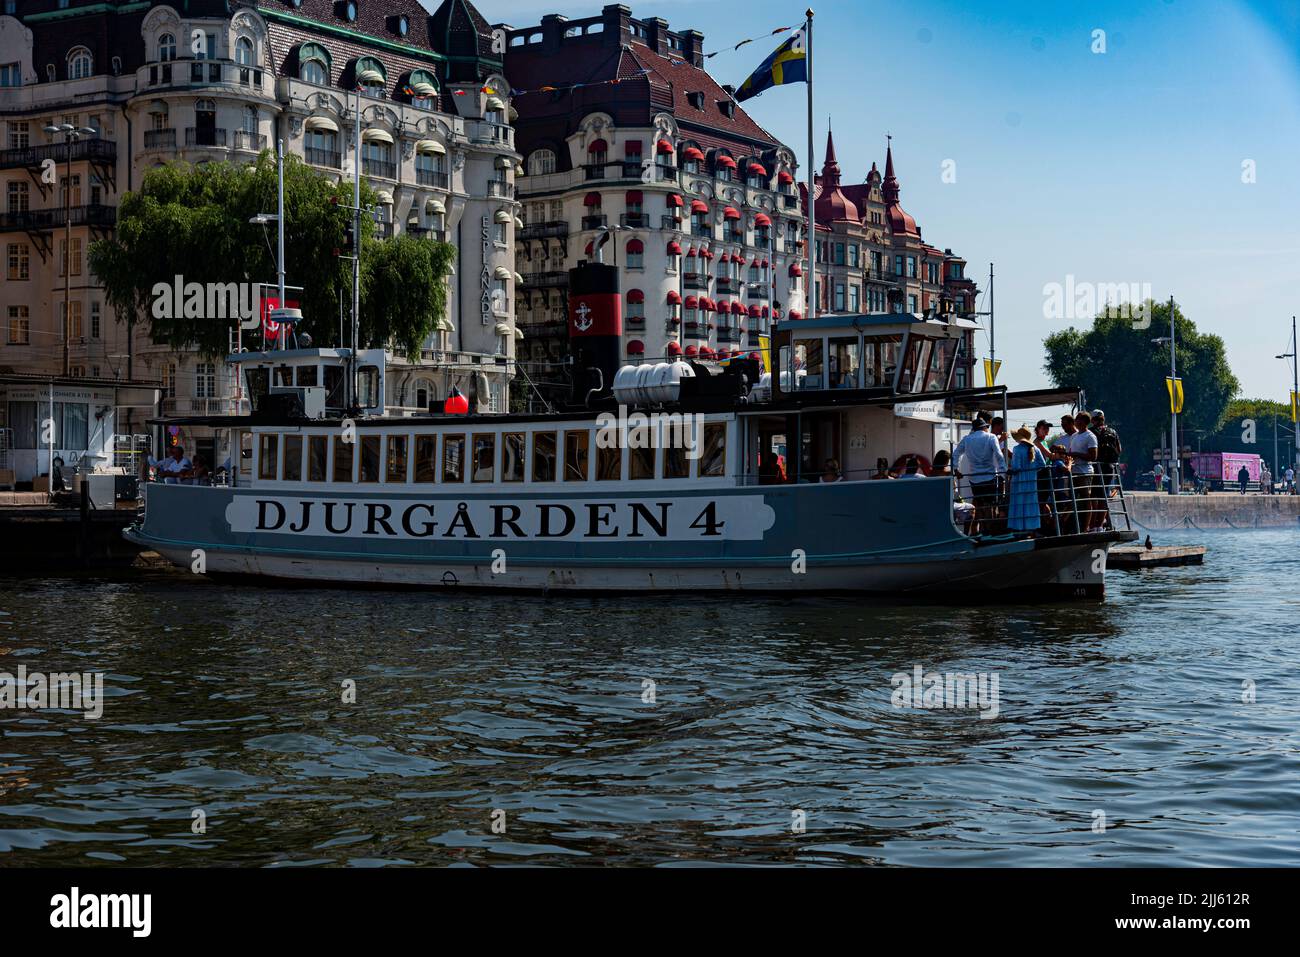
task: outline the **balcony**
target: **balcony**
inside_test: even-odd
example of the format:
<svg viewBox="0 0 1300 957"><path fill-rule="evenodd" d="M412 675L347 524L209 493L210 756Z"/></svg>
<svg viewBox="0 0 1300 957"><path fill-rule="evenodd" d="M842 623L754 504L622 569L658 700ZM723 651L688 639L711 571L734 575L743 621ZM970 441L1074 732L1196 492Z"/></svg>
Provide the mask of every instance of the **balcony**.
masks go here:
<svg viewBox="0 0 1300 957"><path fill-rule="evenodd" d="M719 276L716 281L716 291L718 295L729 294L739 295L742 284L740 280L729 277L725 277Z"/></svg>
<svg viewBox="0 0 1300 957"><path fill-rule="evenodd" d="M144 149L176 149L176 131L173 127L163 129L147 130L144 134Z"/></svg>
<svg viewBox="0 0 1300 957"><path fill-rule="evenodd" d="M394 234L394 224L387 222L375 222L374 237L380 239L391 239Z"/></svg>
<svg viewBox="0 0 1300 957"><path fill-rule="evenodd" d="M161 405L163 415L230 415L239 414L238 404L234 398L172 396L163 398Z"/></svg>
<svg viewBox="0 0 1300 957"><path fill-rule="evenodd" d="M396 179L396 162L385 161L363 157L362 164L362 171L365 175L389 179Z"/></svg>
<svg viewBox="0 0 1300 957"><path fill-rule="evenodd" d="M714 234L712 225L705 223L692 223L690 235L701 238L714 239Z"/></svg>
<svg viewBox="0 0 1300 957"><path fill-rule="evenodd" d="M720 327L717 331L717 341L721 343L725 342L737 344L741 342L741 334L739 328L725 327Z"/></svg>
<svg viewBox="0 0 1300 957"><path fill-rule="evenodd" d="M312 147L304 147L304 156L307 163L311 165L324 167L336 170L341 169L342 157L342 152Z"/></svg>
<svg viewBox="0 0 1300 957"><path fill-rule="evenodd" d="M256 152L260 152L266 148L267 139L264 134L243 130L237 130L232 133L232 145L234 149Z"/></svg>
<svg viewBox="0 0 1300 957"><path fill-rule="evenodd" d="M782 194L782 207L786 209L792 209L798 207L799 203L799 199L798 196L789 194Z"/></svg>
<svg viewBox="0 0 1300 957"><path fill-rule="evenodd" d="M472 143L479 144L488 144L504 146L513 149L513 127L484 121L471 120L466 122L466 133Z"/></svg>
<svg viewBox="0 0 1300 957"><path fill-rule="evenodd" d="M761 281L757 283L750 283L748 286L748 295L750 299L768 300L769 296L769 284L765 281Z"/></svg>
<svg viewBox="0 0 1300 957"><path fill-rule="evenodd" d="M67 146L59 143L40 146L10 149L0 151L0 169L8 169L40 166L47 159L53 159L59 164L65 163L68 158ZM73 162L87 161L112 163L116 161L117 151L116 142L98 138L79 140L72 144L71 158Z"/></svg>
<svg viewBox="0 0 1300 957"><path fill-rule="evenodd" d="M627 316L624 321L628 331L639 332L643 332L646 327L646 321L644 316Z"/></svg>
<svg viewBox="0 0 1300 957"><path fill-rule="evenodd" d="M682 226L682 221L680 217L670 214L661 216L661 228L667 230L675 230L680 231Z"/></svg>
<svg viewBox="0 0 1300 957"><path fill-rule="evenodd" d="M625 213L620 215L620 225L624 227L635 228L649 228L649 221L650 217L644 214L630 213Z"/></svg>
<svg viewBox="0 0 1300 957"><path fill-rule="evenodd" d="M569 280L568 272L563 270L528 273L523 274L523 287L534 288L567 288Z"/></svg>
<svg viewBox="0 0 1300 957"><path fill-rule="evenodd" d="M882 283L892 286L896 286L904 278L899 275L885 272L873 271L866 276L867 281Z"/></svg>
<svg viewBox="0 0 1300 957"><path fill-rule="evenodd" d="M449 189L449 173L435 170L420 169L416 169L416 179L417 185L441 189L445 190Z"/></svg>
<svg viewBox="0 0 1300 957"><path fill-rule="evenodd" d="M607 216L603 214L597 215L590 215L582 217L582 230L588 230L599 229L607 226Z"/></svg>
<svg viewBox="0 0 1300 957"><path fill-rule="evenodd" d="M74 206L69 210L70 216L65 216L65 209L61 207L48 209L0 213L0 231L39 231L65 227L70 217L71 226L113 227L116 222L116 207L99 204Z"/></svg>
<svg viewBox="0 0 1300 957"><path fill-rule="evenodd" d="M685 273L683 276L683 288L693 290L708 290L709 278L707 274L699 273Z"/></svg>
<svg viewBox="0 0 1300 957"><path fill-rule="evenodd" d="M222 128L200 128L193 127L185 129L185 147L227 147L227 130Z"/></svg>
<svg viewBox="0 0 1300 957"><path fill-rule="evenodd" d="M507 181L494 179L488 181L488 195L495 198L514 199L514 186Z"/></svg>
<svg viewBox="0 0 1300 957"><path fill-rule="evenodd" d="M569 231L568 223L564 221L551 221L547 222L527 224L517 232L517 238L523 240L538 239L567 236Z"/></svg>

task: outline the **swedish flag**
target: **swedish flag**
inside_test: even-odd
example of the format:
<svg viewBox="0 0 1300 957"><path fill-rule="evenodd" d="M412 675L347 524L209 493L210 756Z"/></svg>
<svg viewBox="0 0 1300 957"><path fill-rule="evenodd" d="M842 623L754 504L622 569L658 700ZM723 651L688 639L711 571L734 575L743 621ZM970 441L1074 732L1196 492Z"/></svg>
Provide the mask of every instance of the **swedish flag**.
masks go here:
<svg viewBox="0 0 1300 957"><path fill-rule="evenodd" d="M752 97L773 86L804 82L808 81L805 32L802 28L791 36L748 77L735 93L735 100L739 102Z"/></svg>

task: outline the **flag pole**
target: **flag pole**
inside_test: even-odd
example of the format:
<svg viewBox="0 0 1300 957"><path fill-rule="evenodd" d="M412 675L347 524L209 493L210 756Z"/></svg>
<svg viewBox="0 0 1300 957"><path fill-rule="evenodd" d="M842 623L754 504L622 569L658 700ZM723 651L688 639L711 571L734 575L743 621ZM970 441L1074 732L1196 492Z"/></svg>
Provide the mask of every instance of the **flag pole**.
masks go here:
<svg viewBox="0 0 1300 957"><path fill-rule="evenodd" d="M813 63L812 32L814 11L809 7L806 11L805 40L805 52L807 71L807 139L808 143L807 158L807 187L808 233L807 248L809 268L807 293L808 297L807 318L814 319L817 315L816 288L816 264L815 260L816 244L816 225L814 183L815 173L813 122Z"/></svg>

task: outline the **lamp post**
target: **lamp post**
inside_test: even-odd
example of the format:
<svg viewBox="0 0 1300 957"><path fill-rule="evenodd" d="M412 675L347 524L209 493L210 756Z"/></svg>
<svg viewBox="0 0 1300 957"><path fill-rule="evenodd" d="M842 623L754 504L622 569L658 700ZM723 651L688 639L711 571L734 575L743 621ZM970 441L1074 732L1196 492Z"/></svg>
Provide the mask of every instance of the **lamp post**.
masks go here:
<svg viewBox="0 0 1300 957"><path fill-rule="evenodd" d="M63 260L65 279L64 287L63 320L62 374L66 377L70 371L70 289L71 267L71 181L72 147L82 136L96 135L98 131L69 124L59 124L44 126L44 130L52 139L62 135L66 150L65 154L66 160L65 175L63 184L65 220L65 244Z"/></svg>
<svg viewBox="0 0 1300 957"><path fill-rule="evenodd" d="M1170 347L1170 390L1171 412L1171 452L1170 495L1179 494L1179 462L1177 430L1178 413L1174 411L1176 405L1174 397L1177 393L1177 385L1174 316L1174 300L1172 295L1169 302L1170 310L1170 336L1151 339L1154 344L1162 345L1167 342Z"/></svg>
<svg viewBox="0 0 1300 957"><path fill-rule="evenodd" d="M1300 368L1297 364L1297 355L1300 351L1297 347L1296 330L1296 316L1292 317L1292 348L1290 352L1274 356L1279 359L1291 358L1293 369L1293 381L1292 394L1289 398L1289 407L1294 410L1297 402L1300 402ZM1300 442L1295 442L1295 469L1300 472ZM1293 434L1295 433L1297 425L1296 414L1292 412ZM1275 447L1276 445L1276 416L1275 418Z"/></svg>

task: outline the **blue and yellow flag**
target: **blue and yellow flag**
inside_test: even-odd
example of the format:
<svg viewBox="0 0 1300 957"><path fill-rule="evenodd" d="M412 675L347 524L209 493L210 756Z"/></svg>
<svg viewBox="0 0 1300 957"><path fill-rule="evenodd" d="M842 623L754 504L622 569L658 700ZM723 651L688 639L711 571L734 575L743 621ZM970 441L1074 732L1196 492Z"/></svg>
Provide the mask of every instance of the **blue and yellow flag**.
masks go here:
<svg viewBox="0 0 1300 957"><path fill-rule="evenodd" d="M787 40L748 77L733 96L738 103L750 98L773 86L804 82L808 81L805 35L805 31L801 28Z"/></svg>

